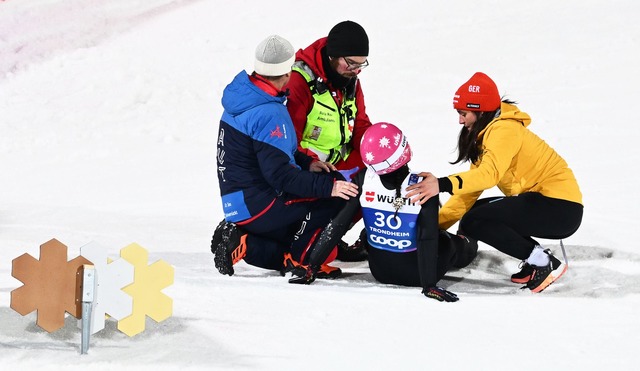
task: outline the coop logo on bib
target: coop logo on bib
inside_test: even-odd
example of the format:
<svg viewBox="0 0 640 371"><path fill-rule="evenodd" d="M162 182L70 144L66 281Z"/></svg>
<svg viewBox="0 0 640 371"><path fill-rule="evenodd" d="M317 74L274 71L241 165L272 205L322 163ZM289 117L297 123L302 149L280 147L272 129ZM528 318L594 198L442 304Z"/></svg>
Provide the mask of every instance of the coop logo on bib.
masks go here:
<svg viewBox="0 0 640 371"><path fill-rule="evenodd" d="M391 238L387 238L373 234L369 237L371 241L380 245L384 245L402 250L412 245L410 240L398 240Z"/></svg>

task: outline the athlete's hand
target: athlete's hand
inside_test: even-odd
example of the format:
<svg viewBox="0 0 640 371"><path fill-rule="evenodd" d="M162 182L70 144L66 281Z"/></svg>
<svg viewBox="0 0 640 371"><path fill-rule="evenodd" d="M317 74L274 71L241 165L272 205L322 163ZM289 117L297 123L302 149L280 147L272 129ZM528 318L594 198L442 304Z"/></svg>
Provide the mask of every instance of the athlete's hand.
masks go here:
<svg viewBox="0 0 640 371"><path fill-rule="evenodd" d="M309 171L314 172L326 172L337 171L336 167L332 164L328 162L324 162L319 160L314 160L310 165L309 167Z"/></svg>
<svg viewBox="0 0 640 371"><path fill-rule="evenodd" d="M332 197L339 197L348 200L352 197L356 197L358 194L358 186L355 184L347 181L335 180L333 186L331 194Z"/></svg>
<svg viewBox="0 0 640 371"><path fill-rule="evenodd" d="M425 203L428 199L438 194L439 190L438 179L431 173L425 172L417 174L424 179L416 184L411 185L405 190L409 191L405 197L410 198L411 203L417 203L421 205Z"/></svg>

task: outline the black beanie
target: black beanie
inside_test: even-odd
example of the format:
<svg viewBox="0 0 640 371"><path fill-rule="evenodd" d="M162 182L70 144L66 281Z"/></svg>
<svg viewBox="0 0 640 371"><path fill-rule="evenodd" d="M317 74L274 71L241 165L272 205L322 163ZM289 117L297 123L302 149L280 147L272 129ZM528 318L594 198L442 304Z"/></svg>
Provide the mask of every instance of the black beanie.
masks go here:
<svg viewBox="0 0 640 371"><path fill-rule="evenodd" d="M328 36L326 49L329 56L334 57L357 56L369 56L369 39L363 27L352 21L344 21L334 26L330 31Z"/></svg>

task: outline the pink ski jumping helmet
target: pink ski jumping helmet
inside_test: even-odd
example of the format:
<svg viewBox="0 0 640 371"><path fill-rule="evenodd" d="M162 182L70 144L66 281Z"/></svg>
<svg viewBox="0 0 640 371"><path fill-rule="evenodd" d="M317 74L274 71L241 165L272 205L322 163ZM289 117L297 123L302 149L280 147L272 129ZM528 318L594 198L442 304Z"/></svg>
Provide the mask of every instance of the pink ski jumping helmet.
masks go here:
<svg viewBox="0 0 640 371"><path fill-rule="evenodd" d="M360 151L364 164L377 174L382 175L393 172L409 162L412 156L412 152L407 139L399 128L392 124L384 122L380 122L373 125L367 129L362 138L360 147Z"/></svg>

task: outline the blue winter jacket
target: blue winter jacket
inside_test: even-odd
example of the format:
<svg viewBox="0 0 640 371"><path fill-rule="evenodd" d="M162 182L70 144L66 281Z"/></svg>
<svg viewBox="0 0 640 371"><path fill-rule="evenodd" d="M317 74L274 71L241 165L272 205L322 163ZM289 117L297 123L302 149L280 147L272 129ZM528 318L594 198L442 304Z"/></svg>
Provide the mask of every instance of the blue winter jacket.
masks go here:
<svg viewBox="0 0 640 371"><path fill-rule="evenodd" d="M307 171L311 162L310 157L297 151L297 140L294 128L285 104L286 96L271 96L250 81L246 72L242 70L224 90L222 101L224 112L221 119L217 147L218 177L224 212L227 221L247 223L259 216L271 206L277 197L284 197L286 201L293 201L297 198L317 198L330 197L334 180L332 176Z"/></svg>

